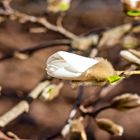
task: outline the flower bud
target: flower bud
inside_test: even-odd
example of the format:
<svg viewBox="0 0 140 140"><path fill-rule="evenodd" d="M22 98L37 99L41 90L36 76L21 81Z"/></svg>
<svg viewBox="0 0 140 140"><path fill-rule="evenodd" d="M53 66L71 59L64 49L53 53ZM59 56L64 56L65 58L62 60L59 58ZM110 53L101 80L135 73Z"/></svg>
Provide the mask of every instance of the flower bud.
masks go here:
<svg viewBox="0 0 140 140"><path fill-rule="evenodd" d="M99 127L104 130L113 135L120 136L122 136L123 132L124 132L123 127L117 124L110 120L105 118L100 118L102 119L96 119L96 121Z"/></svg>
<svg viewBox="0 0 140 140"><path fill-rule="evenodd" d="M43 101L50 101L56 98L60 93L61 88L63 87L63 83L60 83L57 85L52 84L46 87L43 91L40 96L40 99Z"/></svg>
<svg viewBox="0 0 140 140"><path fill-rule="evenodd" d="M112 76L116 73L115 72L111 64L106 60L102 58L97 58L93 59L85 57L70 53L61 51L59 52L58 52L49 57L47 61L47 67L46 69L48 74L53 77L61 79L69 80L82 81L89 81L104 82L106 81L108 77Z"/></svg>
<svg viewBox="0 0 140 140"><path fill-rule="evenodd" d="M130 35L125 35L123 39L122 40L122 47L126 49L131 49L136 48L139 44L139 40L135 37L134 36L129 34Z"/></svg>
<svg viewBox="0 0 140 140"><path fill-rule="evenodd" d="M20 59L20 60L24 60L28 58L29 56L26 54L18 52L15 52L14 55L14 57Z"/></svg>
<svg viewBox="0 0 140 140"><path fill-rule="evenodd" d="M70 131L69 136L70 134L69 138L70 136L70 140L78 139L83 140L87 140L87 138L84 126L83 122L83 118L78 118L80 119L75 119L70 122Z"/></svg>
<svg viewBox="0 0 140 140"><path fill-rule="evenodd" d="M63 12L68 10L70 6L71 0L47 0L47 11L50 12L56 13L59 12Z"/></svg>
<svg viewBox="0 0 140 140"><path fill-rule="evenodd" d="M124 50L120 52L120 54L122 57L130 62L140 65L140 58L137 57L137 56L126 50Z"/></svg>
<svg viewBox="0 0 140 140"><path fill-rule="evenodd" d="M113 99L111 103L111 107L116 109L119 110L123 110L121 111L126 110L136 108L140 106L140 96L139 96L136 94L132 94L126 93L128 94L125 94L118 96Z"/></svg>
<svg viewBox="0 0 140 140"><path fill-rule="evenodd" d="M130 16L140 16L140 0L122 0L123 5L125 13Z"/></svg>

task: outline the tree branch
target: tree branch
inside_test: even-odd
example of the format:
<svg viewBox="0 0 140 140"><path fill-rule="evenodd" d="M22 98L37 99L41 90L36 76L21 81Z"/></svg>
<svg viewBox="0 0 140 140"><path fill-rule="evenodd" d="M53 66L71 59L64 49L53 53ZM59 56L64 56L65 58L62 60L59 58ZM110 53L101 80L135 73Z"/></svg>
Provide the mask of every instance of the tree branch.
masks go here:
<svg viewBox="0 0 140 140"><path fill-rule="evenodd" d="M71 110L65 123L63 127L55 133L46 138L46 140L51 140L62 135L64 138L66 136L69 130L69 126L70 128L69 123L72 119L73 119L76 114L78 108L79 108L83 94L83 86L80 86L79 89L77 97L75 102Z"/></svg>
<svg viewBox="0 0 140 140"><path fill-rule="evenodd" d="M29 15L18 11L12 8L10 4L13 1L11 0L3 0L2 2L5 9L4 8L4 12L2 9L2 12L0 14L5 16L5 15L9 17L14 20L17 20L22 23L29 21L30 22L39 24L50 30L57 32L58 32L63 35L73 40L77 40L79 37L65 29L65 28L62 27L64 26L59 26L51 24L45 17L38 17Z"/></svg>
<svg viewBox="0 0 140 140"><path fill-rule="evenodd" d="M29 106L30 102L31 102L39 96L41 92L45 87L49 85L49 82L47 81L39 83L32 91L31 91L26 99L21 101L14 107L10 110L1 116L0 117L0 126L1 128L4 127L10 122L16 118L20 115L25 112L28 112L29 110Z"/></svg>
<svg viewBox="0 0 140 140"><path fill-rule="evenodd" d="M31 54L37 51L48 48L52 47L56 47L58 45L65 45L70 46L71 42L71 41L67 39L64 39L60 40L54 40L45 42L35 46L19 50L17 50L9 54L5 55L4 56L0 58L0 61L6 60L11 58L16 57L14 56L18 53L25 54Z"/></svg>

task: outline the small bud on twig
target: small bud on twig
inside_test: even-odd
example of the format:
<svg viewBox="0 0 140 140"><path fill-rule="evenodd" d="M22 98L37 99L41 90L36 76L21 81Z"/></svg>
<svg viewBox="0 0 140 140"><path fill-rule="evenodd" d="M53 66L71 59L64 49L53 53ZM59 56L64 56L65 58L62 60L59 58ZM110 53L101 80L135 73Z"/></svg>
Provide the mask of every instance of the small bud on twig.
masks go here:
<svg viewBox="0 0 140 140"><path fill-rule="evenodd" d="M47 11L50 12L57 13L58 12L62 12L66 11L70 8L71 0L47 0Z"/></svg>
<svg viewBox="0 0 140 140"><path fill-rule="evenodd" d="M136 95L138 94L132 94L128 93L126 94L125 94L118 96L113 99L111 103L111 107L118 110L123 110L121 111L126 110L127 110L135 108L140 107L140 96Z"/></svg>
<svg viewBox="0 0 140 140"><path fill-rule="evenodd" d="M137 56L126 50L124 50L120 52L120 54L123 58L132 63L134 63L140 65L140 58L137 57Z"/></svg>
<svg viewBox="0 0 140 140"><path fill-rule="evenodd" d="M139 44L139 39L136 38L136 37L129 34L129 35L124 36L122 40L122 43L121 43L123 47L123 48L128 49L136 48Z"/></svg>
<svg viewBox="0 0 140 140"><path fill-rule="evenodd" d="M100 118L102 119L96 119L96 121L99 127L104 130L113 135L122 136L123 132L124 132L123 127L117 124L110 120L105 118Z"/></svg>
<svg viewBox="0 0 140 140"><path fill-rule="evenodd" d="M83 118L78 118L80 119L75 119L70 122L70 131L69 136L70 134L70 140L76 140L76 138L77 138L81 140L87 140L87 138L84 126L83 122Z"/></svg>
<svg viewBox="0 0 140 140"><path fill-rule="evenodd" d="M123 5L125 13L129 16L140 16L140 0L122 0Z"/></svg>
<svg viewBox="0 0 140 140"><path fill-rule="evenodd" d="M50 85L45 88L41 94L39 98L43 101L50 101L57 97L59 95L60 91L63 86L63 83L59 83L58 85Z"/></svg>
<svg viewBox="0 0 140 140"><path fill-rule="evenodd" d="M87 37L81 37L72 41L72 47L83 51L89 50L92 45L94 45L95 41L97 44L98 40L98 36L93 36L95 37L89 36Z"/></svg>
<svg viewBox="0 0 140 140"><path fill-rule="evenodd" d="M26 54L18 52L15 52L14 55L14 57L20 59L20 60L24 60L28 58L29 56Z"/></svg>
<svg viewBox="0 0 140 140"><path fill-rule="evenodd" d="M47 29L42 27L33 27L29 29L29 32L32 33L43 33L47 32Z"/></svg>

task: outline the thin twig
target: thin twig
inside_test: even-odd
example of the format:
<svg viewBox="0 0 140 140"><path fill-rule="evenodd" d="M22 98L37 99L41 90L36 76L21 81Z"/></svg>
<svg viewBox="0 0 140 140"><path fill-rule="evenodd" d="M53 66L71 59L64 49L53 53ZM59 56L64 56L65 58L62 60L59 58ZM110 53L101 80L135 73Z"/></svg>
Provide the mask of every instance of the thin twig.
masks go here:
<svg viewBox="0 0 140 140"><path fill-rule="evenodd" d="M54 40L45 42L35 46L19 50L17 50L9 54L5 55L4 56L0 58L0 61L6 60L11 58L16 56L14 55L17 53L27 54L31 54L37 51L48 48L53 47L55 47L59 45L63 45L70 46L71 42L70 40L66 39L61 39L63 40L59 39L61 40Z"/></svg>
<svg viewBox="0 0 140 140"><path fill-rule="evenodd" d="M140 22L138 21L133 21L135 22L124 24L125 25L121 25L117 27L110 29L104 32L103 31L99 42L97 47L98 47L99 50L105 49L107 47L105 46L110 47L111 47L120 42L121 38L125 36L123 35L125 35L133 31L133 29L138 28L136 27L140 26Z"/></svg>
<svg viewBox="0 0 140 140"><path fill-rule="evenodd" d="M44 17L38 17L29 15L18 11L14 9L10 6L10 2L13 0L7 1L9 0L3 0L3 4L5 8L0 14L4 16L6 15L8 17L14 20L19 20L20 23L29 21L30 22L39 24L50 30L57 32L67 37L76 43L72 45L77 45L72 47L77 48L78 48L82 50L86 50L90 48L90 46L97 46L99 50L104 49L104 45L105 47L105 48L114 46L115 44L120 43L121 38L130 33L131 32L132 32L140 26L140 22L138 21L134 21L134 22L118 26L118 27L113 28L106 31L106 30L97 34L92 34L88 35L91 36L90 38L86 36L84 39L80 36L78 36L67 30L62 26L61 21L62 23L62 18L58 19L58 20L60 24L56 25L55 25L51 23ZM84 44L84 49L82 45L82 44Z"/></svg>
<svg viewBox="0 0 140 140"><path fill-rule="evenodd" d="M78 108L79 108L83 94L83 86L80 86L79 89L77 97L75 102L71 110L65 123L63 127L55 133L46 138L46 140L51 140L62 135L63 135L64 132L70 121L72 120L76 113Z"/></svg>
<svg viewBox="0 0 140 140"><path fill-rule="evenodd" d="M53 31L58 32L67 37L73 40L78 40L79 38L79 37L65 29L65 28L62 27L64 26L58 26L54 25L49 22L48 21L47 19L43 18L38 18L37 20L37 24L38 23L49 29Z"/></svg>
<svg viewBox="0 0 140 140"><path fill-rule="evenodd" d="M82 112L82 109L81 111L81 115L84 116L89 115L87 116L92 116L94 118L101 112L104 110L109 109L111 107L108 105L104 105L106 106L101 107L98 109L97 109L92 112Z"/></svg>
<svg viewBox="0 0 140 140"><path fill-rule="evenodd" d="M42 82L37 85L30 93L27 98L27 99L21 101L15 106L7 112L1 116L0 117L0 127L4 127L10 122L16 118L20 115L25 112L28 112L29 110L29 106L30 102L31 102L38 97L41 92L45 87L49 85L49 82L47 81L43 82Z"/></svg>
<svg viewBox="0 0 140 140"><path fill-rule="evenodd" d="M28 21L33 23L37 23L45 27L50 30L57 32L58 32L63 35L73 40L77 40L79 37L76 35L72 33L67 30L62 26L59 26L51 24L45 17L38 17L29 15L18 11L12 8L10 4L12 0L11 1L3 0L2 2L5 9L5 12L7 14L3 14L4 12L0 13L0 14L5 16L5 15L10 17L15 20L16 19L17 21L17 19L22 23L23 21L23 23Z"/></svg>
<svg viewBox="0 0 140 140"><path fill-rule="evenodd" d="M13 139L10 140L21 140L17 135L12 132L8 131L10 132L7 132L7 135Z"/></svg>
<svg viewBox="0 0 140 140"><path fill-rule="evenodd" d="M5 8L5 13L7 14L2 14L4 13L3 9L1 15L6 16L14 20L19 20L19 22L23 23L28 21L30 22L39 24L44 27L48 29L59 33L72 40L72 47L77 49L86 51L87 50L92 46L95 46L100 50L104 49L104 45L105 47L105 48L114 46L116 44L120 43L121 38L123 37L130 32L131 32L139 26L140 26L140 22L138 21L134 21L134 22L118 26L118 27L113 28L106 31L104 31L99 34L94 34L84 37L78 36L67 30L61 25L63 24L55 25L51 23L44 17L38 17L29 15L18 11L14 9L10 6L10 2L12 1L3 0L3 4ZM61 23L61 18L57 21L60 21L59 23Z"/></svg>
<svg viewBox="0 0 140 140"><path fill-rule="evenodd" d="M57 22L56 23L58 27L59 25L59 27L64 25L62 23L64 18L66 14L67 13L60 13L59 17L57 18Z"/></svg>
<svg viewBox="0 0 140 140"><path fill-rule="evenodd" d="M127 77L134 75L140 75L140 70L135 70L133 71L117 71L117 75L119 75L126 78Z"/></svg>

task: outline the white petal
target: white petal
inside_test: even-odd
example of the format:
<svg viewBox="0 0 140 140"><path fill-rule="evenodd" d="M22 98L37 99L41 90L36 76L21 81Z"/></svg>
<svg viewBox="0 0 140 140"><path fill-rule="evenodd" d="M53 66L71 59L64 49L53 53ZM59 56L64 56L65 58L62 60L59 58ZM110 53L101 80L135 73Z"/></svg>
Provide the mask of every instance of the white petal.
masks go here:
<svg viewBox="0 0 140 140"><path fill-rule="evenodd" d="M50 76L62 79L66 79L66 80L70 78L72 80L78 79L76 78L78 77L82 74L81 73L77 73L68 71L63 68L58 68L54 66L49 66L48 65L47 72Z"/></svg>
<svg viewBox="0 0 140 140"><path fill-rule="evenodd" d="M87 69L96 64L100 61L84 57L74 54L62 51L60 51L50 56L47 61L47 72L50 76L62 79L63 79L80 80L82 73L86 71Z"/></svg>
<svg viewBox="0 0 140 140"><path fill-rule="evenodd" d="M89 58L74 54L62 51L60 51L56 53L65 60L69 65L70 66L66 68L69 70L74 70L78 72L83 72L85 71L92 66L98 63L100 61L93 59Z"/></svg>
<svg viewBox="0 0 140 140"><path fill-rule="evenodd" d="M123 51L120 52L120 55L127 60L133 63L139 64L140 66L140 59L131 53L131 52L123 50Z"/></svg>

